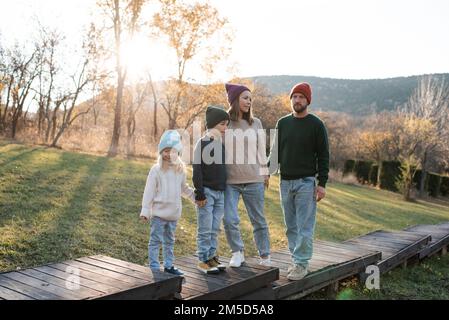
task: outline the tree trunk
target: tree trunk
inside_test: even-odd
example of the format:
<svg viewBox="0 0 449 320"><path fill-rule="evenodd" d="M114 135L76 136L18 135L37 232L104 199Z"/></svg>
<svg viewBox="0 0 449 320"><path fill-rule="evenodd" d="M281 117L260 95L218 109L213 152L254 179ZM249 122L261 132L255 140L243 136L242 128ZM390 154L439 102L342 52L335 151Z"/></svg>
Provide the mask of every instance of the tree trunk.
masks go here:
<svg viewBox="0 0 449 320"><path fill-rule="evenodd" d="M425 183L427 175L427 170L426 172L427 166L427 150L424 154L424 156L422 164L422 168L419 187L419 195L421 198L424 197L425 193Z"/></svg>
<svg viewBox="0 0 449 320"><path fill-rule="evenodd" d="M381 176L383 168L383 162L381 159L379 162L378 160L378 165L377 180L376 187L377 189L381 189Z"/></svg>
<svg viewBox="0 0 449 320"><path fill-rule="evenodd" d="M117 96L115 108L114 122L113 133L110 147L108 153L108 157L115 157L118 152L119 141L120 137L122 106L123 94L125 78L124 76L120 76L118 81Z"/></svg>

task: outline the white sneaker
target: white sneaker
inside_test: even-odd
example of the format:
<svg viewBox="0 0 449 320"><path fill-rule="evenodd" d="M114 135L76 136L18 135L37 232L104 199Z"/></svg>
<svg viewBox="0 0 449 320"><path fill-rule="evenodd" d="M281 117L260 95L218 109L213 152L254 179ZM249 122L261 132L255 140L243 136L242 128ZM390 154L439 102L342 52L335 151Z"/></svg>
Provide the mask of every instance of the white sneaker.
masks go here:
<svg viewBox="0 0 449 320"><path fill-rule="evenodd" d="M265 258L260 258L259 261L259 265L268 266L272 266L271 259L271 258L269 255Z"/></svg>
<svg viewBox="0 0 449 320"><path fill-rule="evenodd" d="M296 266L297 265L293 263L288 267L287 272L287 273L291 273Z"/></svg>
<svg viewBox="0 0 449 320"><path fill-rule="evenodd" d="M232 255L231 259L229 263L229 266L232 267L240 267L241 265L245 260L244 255L242 251L237 251L239 252L233 252Z"/></svg>
<svg viewBox="0 0 449 320"><path fill-rule="evenodd" d="M306 276L308 272L307 269L300 265L296 265L291 272L287 275L287 279L294 281L297 281L302 279Z"/></svg>

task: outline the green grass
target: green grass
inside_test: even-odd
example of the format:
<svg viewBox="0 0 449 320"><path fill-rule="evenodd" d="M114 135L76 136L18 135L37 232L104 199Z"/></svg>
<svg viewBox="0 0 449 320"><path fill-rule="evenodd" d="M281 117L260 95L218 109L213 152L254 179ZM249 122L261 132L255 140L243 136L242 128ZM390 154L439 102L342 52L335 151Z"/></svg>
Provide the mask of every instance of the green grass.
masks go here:
<svg viewBox="0 0 449 320"><path fill-rule="evenodd" d="M104 254L140 264L147 264L148 225L141 224L138 218L143 190L147 174L152 164L150 160L124 160L73 153L37 146L27 146L0 140L0 272L29 267L94 254ZM431 224L449 220L449 206L430 202L405 203L398 194L367 188L334 183L329 185L327 198L319 204L316 231L316 238L327 240L340 241L378 229L394 230L417 224ZM395 270L382 278L382 291L368 292L351 283L341 291L340 298L377 299L404 298L448 298L448 257L432 259L421 265L403 270ZM266 196L266 214L270 227L272 249L285 248L287 244L279 201L278 178L272 177ZM183 215L178 226L175 252L177 256L195 253L196 217L194 206L188 201L184 201ZM241 202L239 209L242 217L242 233L248 255L256 255L250 223ZM229 255L229 248L222 232L220 236L220 251L222 255Z"/></svg>

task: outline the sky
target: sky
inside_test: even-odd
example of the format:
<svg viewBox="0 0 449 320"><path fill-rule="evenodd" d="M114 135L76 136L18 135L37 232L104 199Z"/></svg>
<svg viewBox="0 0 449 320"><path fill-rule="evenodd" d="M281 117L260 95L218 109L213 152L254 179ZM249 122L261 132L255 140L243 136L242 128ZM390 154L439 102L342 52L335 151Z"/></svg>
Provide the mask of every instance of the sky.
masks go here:
<svg viewBox="0 0 449 320"><path fill-rule="evenodd" d="M242 77L261 75L300 75L352 79L362 79L385 78L433 73L449 73L449 0L418 0L315 0L311 1L295 0L209 0L211 4L218 8L222 16L227 18L234 33L233 50L231 56L217 70L213 80L224 81L235 74ZM16 40L25 43L36 30L33 18L37 16L43 24L61 29L67 36L68 41L76 46L80 41L83 26L88 23L95 0L0 0L0 40L6 43ZM131 69L136 73L144 67L150 68L157 78L164 78L174 74L173 54L159 41L148 42L143 34L139 41L130 46L129 60ZM190 67L190 75L197 73L196 67ZM229 66L234 66L233 73L227 71Z"/></svg>

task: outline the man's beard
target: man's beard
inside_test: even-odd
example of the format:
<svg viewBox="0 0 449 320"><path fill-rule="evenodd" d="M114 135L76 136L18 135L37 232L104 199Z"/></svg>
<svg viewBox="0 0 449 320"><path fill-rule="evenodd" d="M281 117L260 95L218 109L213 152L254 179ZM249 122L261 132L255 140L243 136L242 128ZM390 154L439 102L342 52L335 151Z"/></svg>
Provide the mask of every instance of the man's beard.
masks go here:
<svg viewBox="0 0 449 320"><path fill-rule="evenodd" d="M307 108L309 106L305 105L307 106L302 106L299 104L295 104L293 107L294 111L299 114L300 113L304 112Z"/></svg>

